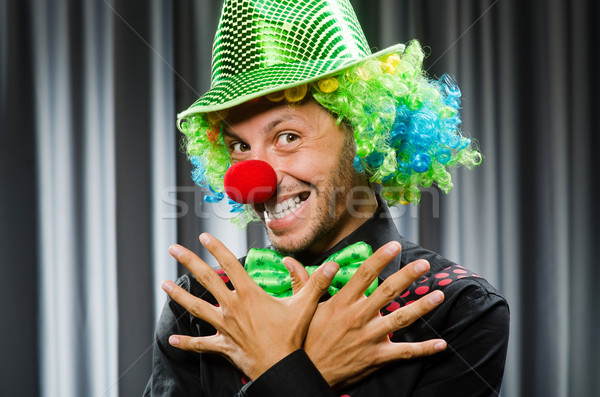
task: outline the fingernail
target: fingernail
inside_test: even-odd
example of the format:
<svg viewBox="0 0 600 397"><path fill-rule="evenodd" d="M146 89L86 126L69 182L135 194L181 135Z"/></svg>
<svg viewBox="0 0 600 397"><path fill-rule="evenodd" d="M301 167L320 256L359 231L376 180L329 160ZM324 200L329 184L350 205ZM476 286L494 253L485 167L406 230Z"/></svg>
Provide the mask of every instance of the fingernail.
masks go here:
<svg viewBox="0 0 600 397"><path fill-rule="evenodd" d="M179 337L173 335L169 337L169 343L174 346L178 345L180 341L179 338Z"/></svg>
<svg viewBox="0 0 600 397"><path fill-rule="evenodd" d="M176 244L169 246L169 252L172 256L177 257L181 255L181 247Z"/></svg>
<svg viewBox="0 0 600 397"><path fill-rule="evenodd" d="M323 273L327 278L332 279L335 275L339 269L338 265L333 262L329 262L325 264L323 271Z"/></svg>
<svg viewBox="0 0 600 397"><path fill-rule="evenodd" d="M388 255L395 255L400 251L401 247L399 243L394 241L394 242L389 243L386 248L385 251Z"/></svg>
<svg viewBox="0 0 600 397"><path fill-rule="evenodd" d="M162 288L165 292L169 293L173 290L173 286L171 282L169 281L164 281L162 284Z"/></svg>
<svg viewBox="0 0 600 397"><path fill-rule="evenodd" d="M428 269L428 263L424 261L419 261L415 264L414 269L417 273L425 273Z"/></svg>
<svg viewBox="0 0 600 397"><path fill-rule="evenodd" d="M202 233L199 238L201 243L204 245L208 244L210 242L210 238L206 233Z"/></svg>
<svg viewBox="0 0 600 397"><path fill-rule="evenodd" d="M435 344L434 347L437 352L444 350L446 347L446 343L442 341Z"/></svg>
<svg viewBox="0 0 600 397"><path fill-rule="evenodd" d="M441 292L437 291L436 291L429 296L429 299L430 303L435 304L439 304L443 299L443 295Z"/></svg>
<svg viewBox="0 0 600 397"><path fill-rule="evenodd" d="M292 274L294 269L293 268L290 263L290 259L288 257L284 257L282 261L287 270L290 274Z"/></svg>

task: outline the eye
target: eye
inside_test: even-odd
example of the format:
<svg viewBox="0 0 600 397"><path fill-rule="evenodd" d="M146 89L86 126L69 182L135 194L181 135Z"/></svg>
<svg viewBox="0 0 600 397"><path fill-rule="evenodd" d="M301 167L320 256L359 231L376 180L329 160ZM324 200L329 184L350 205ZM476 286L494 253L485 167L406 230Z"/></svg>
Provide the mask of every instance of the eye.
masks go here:
<svg viewBox="0 0 600 397"><path fill-rule="evenodd" d="M250 150L250 146L247 144L243 142L235 142L230 145L230 148L232 152L246 152Z"/></svg>
<svg viewBox="0 0 600 397"><path fill-rule="evenodd" d="M299 136L295 134L291 133L286 133L279 135L277 138L277 144L282 145L286 145L298 140Z"/></svg>

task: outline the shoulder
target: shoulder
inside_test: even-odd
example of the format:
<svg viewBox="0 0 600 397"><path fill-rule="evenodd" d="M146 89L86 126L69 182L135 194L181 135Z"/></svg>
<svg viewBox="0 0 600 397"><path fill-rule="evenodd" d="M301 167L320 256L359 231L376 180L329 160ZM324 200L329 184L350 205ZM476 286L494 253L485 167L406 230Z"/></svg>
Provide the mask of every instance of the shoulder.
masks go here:
<svg viewBox="0 0 600 397"><path fill-rule="evenodd" d="M433 252L413 244L404 242L404 247L401 267L420 258L428 260L431 266L430 271L413 283L393 302L384 308L383 315L411 304L432 291L441 290L445 297L443 302L431 312L421 317L411 325L394 333L391 340L395 342L415 342L436 338L444 339L449 347L446 351L414 361L425 365L426 371L420 368L418 377L419 381L415 386L420 392L415 395L469 395L489 395L490 387L497 392L500 386L508 344L509 330L509 307L503 295L486 280L467 268L457 264Z"/></svg>
<svg viewBox="0 0 600 397"><path fill-rule="evenodd" d="M160 335L170 335L175 333L184 334L195 336L210 335L214 334L215 330L211 325L195 317L178 303L168 296L157 326L157 330ZM213 305L219 304L212 294L204 288L191 273L186 273L177 278L175 283L191 294ZM234 288L221 268L214 271L220 276L230 289Z"/></svg>
<svg viewBox="0 0 600 397"><path fill-rule="evenodd" d="M445 268L432 265L430 271L408 287L400 296L403 300L405 305L409 305L426 294L435 290L440 290L444 292L446 305L450 304L455 307L459 307L463 305L473 305L480 301L486 301L491 304L496 303L507 305L505 298L485 279L466 268L456 264L446 264Z"/></svg>
<svg viewBox="0 0 600 397"><path fill-rule="evenodd" d="M436 253L404 240L401 262L402 267L418 259L426 259L430 264L430 271L408 286L395 301L390 303L383 311L391 312L409 305L434 290L441 290L444 294L444 302L431 313L424 317L425 321L439 332L446 334L452 331L460 332L473 324L486 323L508 335L509 313L508 303L501 293L486 280L469 269L453 262Z"/></svg>
<svg viewBox="0 0 600 397"><path fill-rule="evenodd" d="M402 241L403 246L401 262L401 268L418 259L426 259L430 265L430 271L421 277L400 295L408 305L425 294L434 290L442 290L446 297L446 303L450 298L456 306L470 302L486 296L506 304L506 301L500 292L495 288L484 278L469 269L446 258L437 253L407 241Z"/></svg>

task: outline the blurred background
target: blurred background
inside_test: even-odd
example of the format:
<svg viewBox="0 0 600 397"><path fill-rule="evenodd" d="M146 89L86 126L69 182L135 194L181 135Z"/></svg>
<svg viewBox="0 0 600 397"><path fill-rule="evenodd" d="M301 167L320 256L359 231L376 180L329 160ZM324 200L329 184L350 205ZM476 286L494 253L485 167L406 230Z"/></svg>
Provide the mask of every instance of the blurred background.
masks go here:
<svg viewBox="0 0 600 397"><path fill-rule="evenodd" d="M175 118L209 87L211 46L222 3L215 0L0 0L0 282L0 352L0 396L140 396L150 373L153 328L165 298L159 286L164 278L174 278L183 270L167 255L167 245L178 241L202 254L197 237L202 230L212 232L241 257L250 246L262 246L266 240L259 224L241 232L228 224L228 208L201 203L202 192L191 184L190 167L180 148L181 137L175 127ZM505 295L511 306L511 338L502 396L600 396L600 303L594 285L600 284L600 266L593 252L600 243L600 210L598 205L600 174L599 92L600 4L595 0L353 0L371 47L379 48L418 37L428 54L425 64L430 75L454 74L463 91L464 131L478 142L486 158L477 170L455 173L455 186L448 196L432 189L425 193L419 207L401 207L393 210L401 233L486 277Z"/></svg>

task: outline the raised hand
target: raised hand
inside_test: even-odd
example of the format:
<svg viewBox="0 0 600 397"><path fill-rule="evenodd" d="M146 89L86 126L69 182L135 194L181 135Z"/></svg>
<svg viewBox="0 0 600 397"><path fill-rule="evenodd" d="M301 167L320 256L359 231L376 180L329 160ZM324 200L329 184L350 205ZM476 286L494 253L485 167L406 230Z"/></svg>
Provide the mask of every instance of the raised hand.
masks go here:
<svg viewBox="0 0 600 397"><path fill-rule="evenodd" d="M169 250L172 256L189 269L196 278L218 301L218 307L192 295L171 281L164 281L163 288L170 297L184 307L193 315L213 325L218 330L216 335L205 337L193 337L182 335L172 335L168 341L175 347L200 353L218 353L224 355L251 379L255 379L280 360L292 352L302 347L310 321L316 309L319 297L326 291L339 267L333 263L325 264L315 271L310 278L306 278L304 288L292 297L282 299L273 297L264 292L247 274L237 259L219 240L205 233L200 236L200 241L217 260L235 286L235 291L231 291L212 268L192 252L179 245L172 245Z"/></svg>
<svg viewBox="0 0 600 397"><path fill-rule="evenodd" d="M432 310L445 299L442 291L434 291L408 306L403 307L386 316L380 315L380 309L394 299L413 282L429 270L429 263L424 260L418 260L406 266L385 280L369 297L365 297L364 292L381 271L402 250L398 242L390 242L379 249L363 263L349 282L335 295L325 302L320 303L309 327L304 346L308 355L330 385L336 387L341 387L356 382L391 361L430 355L446 349L445 341L438 339L415 343L394 343L389 340L389 334L411 324L420 317ZM291 269L292 285L295 293L301 294L309 281L308 275L302 266L291 258L286 258L286 266Z"/></svg>

